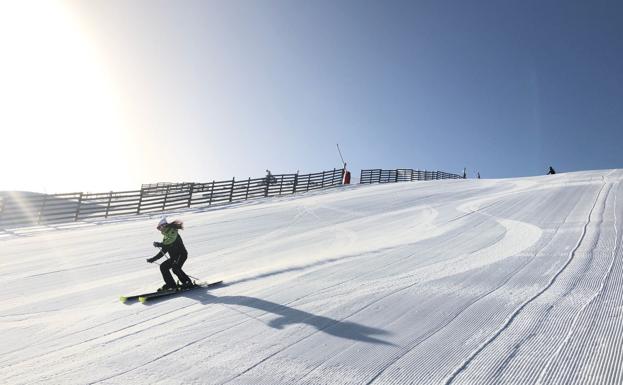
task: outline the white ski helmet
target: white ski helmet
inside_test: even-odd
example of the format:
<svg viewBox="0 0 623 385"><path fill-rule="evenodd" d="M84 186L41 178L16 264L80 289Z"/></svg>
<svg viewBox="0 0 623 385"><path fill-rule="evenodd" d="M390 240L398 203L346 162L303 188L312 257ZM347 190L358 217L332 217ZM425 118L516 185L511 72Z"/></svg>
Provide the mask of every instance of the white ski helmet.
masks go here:
<svg viewBox="0 0 623 385"><path fill-rule="evenodd" d="M158 228L167 224L168 224L166 217L162 217L158 223L157 228Z"/></svg>

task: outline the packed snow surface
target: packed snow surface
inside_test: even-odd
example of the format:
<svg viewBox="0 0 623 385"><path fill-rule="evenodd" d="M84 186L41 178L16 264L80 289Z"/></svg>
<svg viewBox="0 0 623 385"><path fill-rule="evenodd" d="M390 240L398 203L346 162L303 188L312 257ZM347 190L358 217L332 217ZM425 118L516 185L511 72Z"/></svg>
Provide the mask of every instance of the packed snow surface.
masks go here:
<svg viewBox="0 0 623 385"><path fill-rule="evenodd" d="M181 233L190 254L184 270L205 281L225 280L226 285L207 290L199 289L158 301L121 303L118 296L150 291L162 285L159 268L144 261L157 253L151 242L161 239L155 216L57 229L0 231L0 384L549 384L623 384L623 257L621 247L623 191L620 187L622 169L503 180L452 180L344 187L318 193L252 202L235 207L179 212L169 218L183 220L187 228Z"/></svg>

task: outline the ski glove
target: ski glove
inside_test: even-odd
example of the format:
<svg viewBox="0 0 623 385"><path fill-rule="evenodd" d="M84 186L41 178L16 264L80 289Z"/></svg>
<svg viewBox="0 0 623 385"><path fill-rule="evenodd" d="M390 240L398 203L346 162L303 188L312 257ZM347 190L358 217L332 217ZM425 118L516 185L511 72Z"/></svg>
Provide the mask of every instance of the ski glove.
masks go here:
<svg viewBox="0 0 623 385"><path fill-rule="evenodd" d="M148 263L152 263L156 261L158 259L154 257L151 258L147 258L146 260Z"/></svg>
<svg viewBox="0 0 623 385"><path fill-rule="evenodd" d="M159 242L153 242L153 246L157 248L162 248L164 246L163 243Z"/></svg>

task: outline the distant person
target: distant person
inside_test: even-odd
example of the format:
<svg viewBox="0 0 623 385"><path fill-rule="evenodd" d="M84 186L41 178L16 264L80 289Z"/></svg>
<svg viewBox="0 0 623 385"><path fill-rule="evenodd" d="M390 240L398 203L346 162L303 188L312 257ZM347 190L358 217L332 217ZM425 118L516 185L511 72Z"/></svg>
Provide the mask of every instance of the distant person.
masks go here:
<svg viewBox="0 0 623 385"><path fill-rule="evenodd" d="M554 170L552 166L550 166L547 175L552 175L556 174L556 171Z"/></svg>
<svg viewBox="0 0 623 385"><path fill-rule="evenodd" d="M479 172L477 172L477 179L480 179L481 177Z"/></svg>
<svg viewBox="0 0 623 385"><path fill-rule="evenodd" d="M271 171L267 169L266 172L267 174L265 178L265 185L268 185L272 184L277 183L277 179L272 175Z"/></svg>
<svg viewBox="0 0 623 385"><path fill-rule="evenodd" d="M466 168L464 168L463 173L463 179L466 179Z"/></svg>
<svg viewBox="0 0 623 385"><path fill-rule="evenodd" d="M163 242L153 242L154 247L161 248L160 252L156 256L147 259L147 262L152 263L163 257L168 252L169 258L160 265L160 271L166 284L157 291L168 290L173 290L177 289L177 285L170 272L171 269L179 279L183 288L188 288L193 286L192 281L182 269L182 267L187 258L188 254L181 237L178 231L183 229L183 223L177 219L169 224L164 216L158 223L157 228L163 235Z"/></svg>

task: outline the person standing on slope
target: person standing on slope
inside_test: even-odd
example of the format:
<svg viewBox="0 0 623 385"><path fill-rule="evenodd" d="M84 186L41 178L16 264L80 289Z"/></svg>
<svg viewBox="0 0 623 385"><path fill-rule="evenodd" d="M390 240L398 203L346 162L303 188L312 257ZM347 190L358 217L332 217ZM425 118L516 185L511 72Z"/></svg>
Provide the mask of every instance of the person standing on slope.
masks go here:
<svg viewBox="0 0 623 385"><path fill-rule="evenodd" d="M170 272L171 269L182 283L182 288L187 288L193 285L192 281L182 269L182 267L187 258L188 254L181 237L178 231L183 229L183 223L177 220L170 223L163 217L158 224L157 229L163 234L163 242L153 242L154 247L162 248L156 256L147 259L147 262L152 263L163 257L167 252L170 258L163 262L160 266L160 268L165 284L160 290L167 290L176 289L177 286Z"/></svg>

